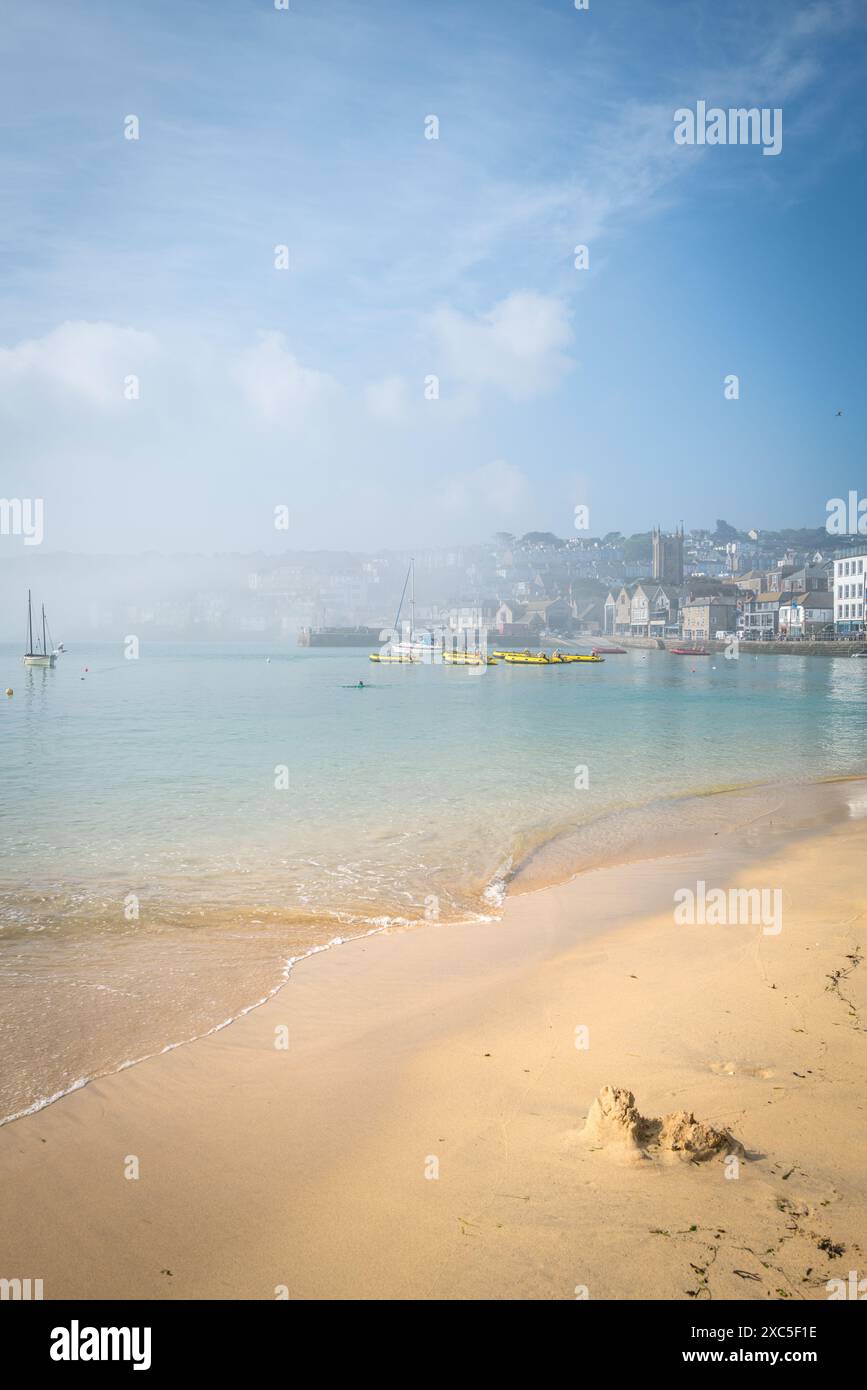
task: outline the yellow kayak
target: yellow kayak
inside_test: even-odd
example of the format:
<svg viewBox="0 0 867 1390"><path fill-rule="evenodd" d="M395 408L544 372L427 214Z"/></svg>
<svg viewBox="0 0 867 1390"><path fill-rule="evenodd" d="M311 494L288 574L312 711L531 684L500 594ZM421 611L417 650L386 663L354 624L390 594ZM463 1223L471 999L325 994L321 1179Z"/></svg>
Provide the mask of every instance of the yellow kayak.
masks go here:
<svg viewBox="0 0 867 1390"><path fill-rule="evenodd" d="M580 662L600 662L605 659L596 655L584 654L562 654L549 656L545 653L536 654L516 653L506 653L505 660L511 664L529 664L536 665L569 664Z"/></svg>

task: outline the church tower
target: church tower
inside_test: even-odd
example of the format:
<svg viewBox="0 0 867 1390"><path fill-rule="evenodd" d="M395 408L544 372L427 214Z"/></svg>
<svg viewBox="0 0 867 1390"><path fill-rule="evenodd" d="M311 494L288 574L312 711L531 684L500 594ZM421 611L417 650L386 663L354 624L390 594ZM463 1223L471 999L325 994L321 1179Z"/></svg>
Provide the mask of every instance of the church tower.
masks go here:
<svg viewBox="0 0 867 1390"><path fill-rule="evenodd" d="M683 583L684 572L683 561L684 529L682 522L673 535L664 535L659 527L654 527L652 531L652 578L660 583L678 586Z"/></svg>

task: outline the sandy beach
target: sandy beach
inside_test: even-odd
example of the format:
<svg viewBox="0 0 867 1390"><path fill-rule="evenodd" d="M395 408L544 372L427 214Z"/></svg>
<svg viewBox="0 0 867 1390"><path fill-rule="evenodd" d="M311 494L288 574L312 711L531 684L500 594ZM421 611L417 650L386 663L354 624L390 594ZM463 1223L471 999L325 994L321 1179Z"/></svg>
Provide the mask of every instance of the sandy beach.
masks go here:
<svg viewBox="0 0 867 1390"><path fill-rule="evenodd" d="M307 959L273 1000L214 1035L102 1079L0 1130L0 1276L43 1278L45 1298L394 1299L826 1299L828 1280L864 1268L867 1248L867 1180L864 1175L867 970L862 966L867 898L863 875L867 822L851 819L809 836L721 844L716 851L608 867L508 901L502 921L373 935ZM685 1111L731 1135L746 1155L731 1164L731 1145L702 1163L653 1143L588 1142L582 1132L591 1104L605 1085L629 1090L645 1118ZM757 925L677 925L671 907L676 890L698 883L782 888L782 928L776 935Z"/></svg>

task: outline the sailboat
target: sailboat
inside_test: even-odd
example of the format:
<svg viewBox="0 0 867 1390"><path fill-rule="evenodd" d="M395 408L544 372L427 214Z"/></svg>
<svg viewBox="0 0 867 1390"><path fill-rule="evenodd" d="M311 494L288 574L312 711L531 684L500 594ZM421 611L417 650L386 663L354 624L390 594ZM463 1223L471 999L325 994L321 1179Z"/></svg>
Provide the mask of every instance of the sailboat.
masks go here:
<svg viewBox="0 0 867 1390"><path fill-rule="evenodd" d="M28 589L28 620L27 649L24 655L23 660L25 666L52 668L56 665L57 657L63 650L62 644L56 649L53 645L49 651L48 639L50 635L47 630L44 603L41 608L41 624L42 630L40 638L38 630L34 641L31 593Z"/></svg>
<svg viewBox="0 0 867 1390"><path fill-rule="evenodd" d="M387 643L387 650L371 656L371 660L402 661L410 662L423 660L442 653L442 642L431 634L429 640L423 641L416 639L415 631L414 558L410 560L393 628L395 639ZM409 610L410 614L408 636L402 639L398 635L400 631L400 618L408 586L410 590Z"/></svg>

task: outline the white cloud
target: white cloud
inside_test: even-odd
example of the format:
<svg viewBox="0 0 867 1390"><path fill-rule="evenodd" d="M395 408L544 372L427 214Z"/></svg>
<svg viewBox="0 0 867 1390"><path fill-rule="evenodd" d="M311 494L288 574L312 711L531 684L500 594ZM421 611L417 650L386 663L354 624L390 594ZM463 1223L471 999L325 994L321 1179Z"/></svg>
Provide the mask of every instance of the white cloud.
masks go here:
<svg viewBox="0 0 867 1390"><path fill-rule="evenodd" d="M523 399L554 389L575 364L565 353L573 339L568 310L562 300L528 291L515 291L500 301L488 312L473 318L452 308L442 308L430 316L429 323L443 364L441 374L446 386L449 375L461 385L496 388L516 399Z"/></svg>
<svg viewBox="0 0 867 1390"><path fill-rule="evenodd" d="M433 541L444 521L465 522L467 535L501 521L516 521L530 492L520 469L501 460L476 466L488 451L476 425L470 433L462 403L473 399L466 386L461 400L425 400L422 372L376 377L358 386L349 374L345 380L303 364L280 332L238 343L165 328L159 337L118 325L82 321L63 324L40 337L0 348L0 419L6 447L8 495L45 497L51 549L227 548L268 548L287 538L273 533L273 505L292 499L295 544L328 543L334 534L393 540L399 532ZM530 313L525 296L486 317L479 327L485 342L496 346L498 378L508 381L524 362L532 374L557 351L557 312ZM133 371L140 375L141 396L125 399L122 380Z"/></svg>
<svg viewBox="0 0 867 1390"><path fill-rule="evenodd" d="M333 403L338 393L337 383L329 374L304 367L287 348L283 334L276 332L263 333L258 345L241 353L235 375L255 412L268 424L299 427L308 423L310 417Z"/></svg>
<svg viewBox="0 0 867 1390"><path fill-rule="evenodd" d="M6 408L14 412L17 404L41 399L43 411L49 398L55 403L58 394L101 410L125 407L124 384L126 376L141 374L153 361L159 345L152 334L104 322L65 322L41 338L25 340L12 348L0 348L0 395Z"/></svg>

